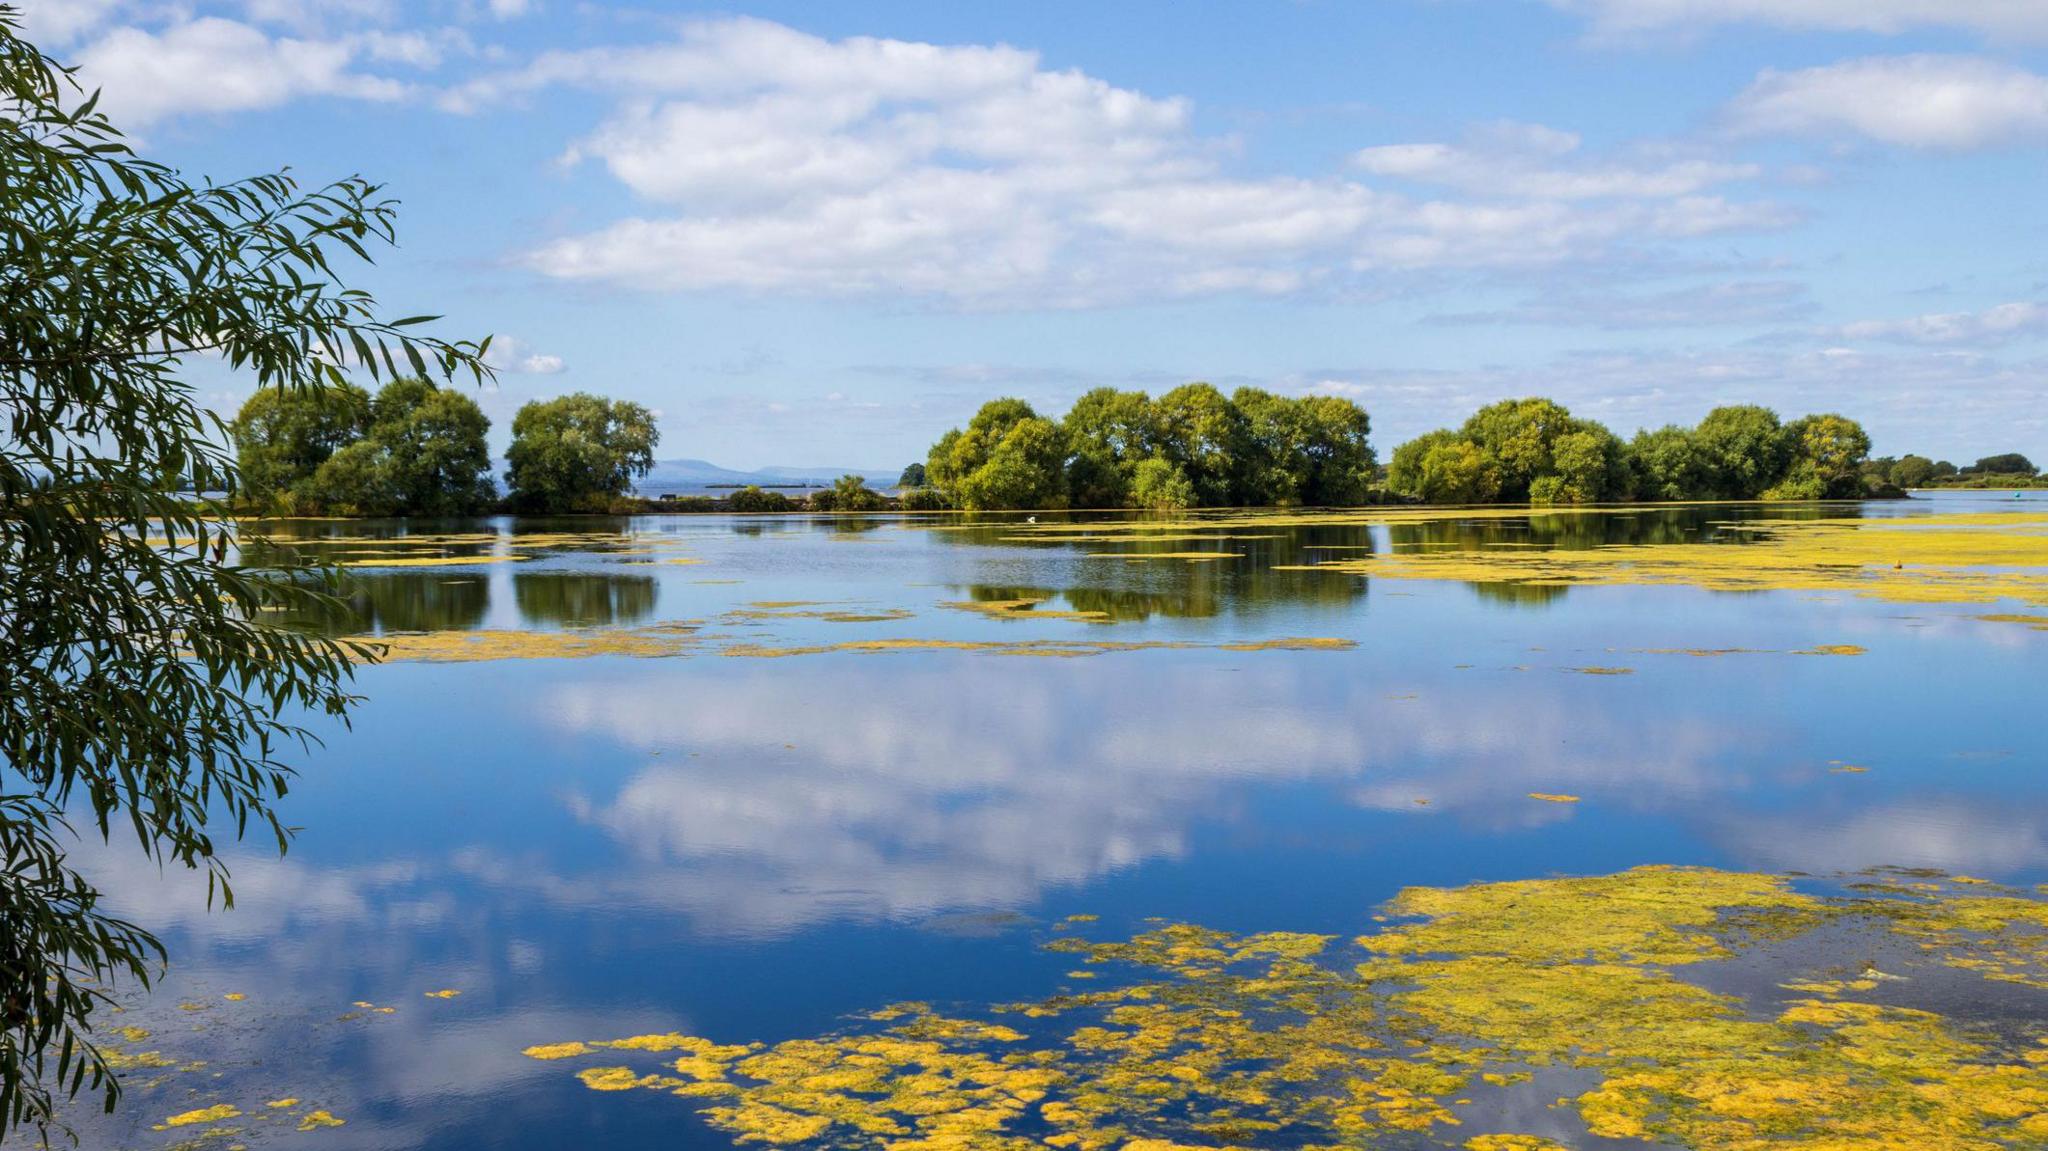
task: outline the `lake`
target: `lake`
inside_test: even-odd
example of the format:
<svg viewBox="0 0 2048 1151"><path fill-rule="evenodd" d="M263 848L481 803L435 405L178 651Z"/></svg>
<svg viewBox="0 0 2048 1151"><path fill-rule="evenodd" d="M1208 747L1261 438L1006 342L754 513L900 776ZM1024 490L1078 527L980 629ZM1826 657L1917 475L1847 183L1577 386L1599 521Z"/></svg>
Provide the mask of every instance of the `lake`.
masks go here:
<svg viewBox="0 0 2048 1151"><path fill-rule="evenodd" d="M79 851L118 909L162 932L174 959L167 979L117 1018L131 1090L114 1120L76 1114L86 1147L721 1148L737 1139L878 1146L1477 1146L1485 1151L1793 1139L1801 1114L1862 1115L1866 1136L1952 1117L1972 1137L2033 1146L2048 1138L2048 925L2037 886L2048 880L2048 498L1951 493L1872 505L1206 514L1177 517L679 517L437 523L303 521L265 526L271 542L347 565L350 608L292 624L390 639L392 661L360 671L353 729L326 728L282 810L303 831L282 861L251 844L234 853L236 908L208 914L202 885L163 876L126 842ZM1774 1085L1693 1086L1785 1063Z"/></svg>

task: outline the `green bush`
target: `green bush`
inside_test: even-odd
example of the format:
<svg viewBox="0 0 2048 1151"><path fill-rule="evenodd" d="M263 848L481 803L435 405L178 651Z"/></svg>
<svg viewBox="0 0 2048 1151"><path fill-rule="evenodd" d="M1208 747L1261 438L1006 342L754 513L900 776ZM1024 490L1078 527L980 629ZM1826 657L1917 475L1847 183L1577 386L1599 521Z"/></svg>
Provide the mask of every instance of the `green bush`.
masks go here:
<svg viewBox="0 0 2048 1151"><path fill-rule="evenodd" d="M793 502L783 493L750 485L735 492L725 500L730 511L741 513L761 513L784 512L791 510Z"/></svg>

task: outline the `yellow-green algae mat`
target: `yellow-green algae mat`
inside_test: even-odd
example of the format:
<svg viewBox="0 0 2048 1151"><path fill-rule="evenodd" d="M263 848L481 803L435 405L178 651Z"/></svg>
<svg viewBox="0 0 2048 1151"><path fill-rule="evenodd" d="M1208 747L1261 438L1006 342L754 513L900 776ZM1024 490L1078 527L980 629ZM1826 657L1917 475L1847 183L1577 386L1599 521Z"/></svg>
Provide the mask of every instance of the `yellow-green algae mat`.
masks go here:
<svg viewBox="0 0 2048 1151"><path fill-rule="evenodd" d="M1550 586L1639 584L1696 586L1719 591L1801 590L1850 593L1889 601L1987 603L2004 599L2048 605L2048 515L1959 513L1883 519L1769 519L1724 526L1750 540L1745 543L1671 543L1616 545L1587 548L1492 548L1392 552L1280 567L1276 570L1317 571L1393 579L1415 579Z"/></svg>
<svg viewBox="0 0 2048 1151"><path fill-rule="evenodd" d="M665 1091L692 1101L711 1125L745 1142L919 1151L1043 1147L1153 1151L1250 1147L1325 1148L1421 1143L1480 1151L1540 1151L1557 1145L1533 1134L1475 1126L1474 1096L1534 1090L1592 1135L1719 1151L1789 1147L1849 1151L2048 1147L2048 899L1978 881L1895 878L1812 895L1775 876L1650 866L1614 875L1408 889L1386 907L1379 930L1347 943L1327 934L1235 934L1168 924L1118 943L1062 935L1048 946L1129 978L1126 984L954 1017L911 1003L872 1012L841 1033L764 1045L669 1034L529 1047L534 1059L589 1061L577 1074L594 1091ZM1753 1004L1682 978L1689 967L1766 946L1793 953L1823 928L1845 928L1889 943L1903 971L1817 968L1792 975L1769 1004ZM1886 1001L1939 971L2015 1003L2007 1023L1966 1022ZM1555 1098L1559 1074L1579 1086Z"/></svg>

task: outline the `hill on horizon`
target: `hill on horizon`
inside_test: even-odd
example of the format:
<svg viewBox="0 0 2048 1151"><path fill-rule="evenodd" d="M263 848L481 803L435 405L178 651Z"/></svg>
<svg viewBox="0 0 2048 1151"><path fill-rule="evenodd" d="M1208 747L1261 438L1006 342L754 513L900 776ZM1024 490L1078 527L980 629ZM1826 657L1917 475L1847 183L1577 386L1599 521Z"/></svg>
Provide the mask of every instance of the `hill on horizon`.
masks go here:
<svg viewBox="0 0 2048 1151"><path fill-rule="evenodd" d="M648 495L701 490L715 486L828 485L843 474L865 475L870 487L885 489L894 487L903 467L873 468L777 465L748 470L726 468L706 460L685 458L657 461L651 471L638 482L637 491Z"/></svg>

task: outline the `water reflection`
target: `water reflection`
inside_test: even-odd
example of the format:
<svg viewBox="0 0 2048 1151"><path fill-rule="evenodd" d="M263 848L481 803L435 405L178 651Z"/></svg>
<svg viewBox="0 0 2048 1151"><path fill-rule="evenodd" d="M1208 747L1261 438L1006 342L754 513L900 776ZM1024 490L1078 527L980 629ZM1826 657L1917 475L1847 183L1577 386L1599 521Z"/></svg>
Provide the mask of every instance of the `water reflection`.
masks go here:
<svg viewBox="0 0 2048 1151"><path fill-rule="evenodd" d="M519 613L525 622L543 627L586 627L624 624L646 619L655 611L660 587L653 576L581 572L519 572L512 576L514 595Z"/></svg>
<svg viewBox="0 0 2048 1151"><path fill-rule="evenodd" d="M517 623L546 628L613 626L646 621L659 615L663 587L703 582L701 569L662 567L665 550L688 542L690 563L730 561L747 572L763 566L747 545L764 539L800 545L853 542L888 545L866 560L840 549L808 555L819 577L872 579L882 585L882 606L913 613L929 607L902 556L923 552L942 568L956 599L990 602L1035 600L1046 610L1079 613L1103 622L1245 619L1303 612L1339 617L1362 608L1370 592L1364 576L1296 569L1319 563L1388 554L1530 548L1578 549L1678 542L1742 545L1750 537L1729 523L1757 517L1812 518L1858 514L1855 506L1765 508L1755 505L1699 506L1599 512L1478 512L1403 519L1401 511L1340 516L1254 517L1202 514L1179 519L1118 515L1077 518L1048 513L1043 524L1007 517L787 516L268 522L250 530L244 552L256 563L290 551L344 565L346 610L302 612L283 621L335 633L458 630ZM1522 581L1468 583L1471 592L1491 603L1547 608L1568 596L1568 587ZM643 568L630 575L603 570L607 556ZM379 562L416 563L422 559L449 561L449 566L376 566ZM517 560L464 569L461 559Z"/></svg>
<svg viewBox="0 0 2048 1151"><path fill-rule="evenodd" d="M1139 677L1101 665L1051 670L975 664L860 681L816 665L697 684L686 694L637 677L579 683L562 691L549 722L574 737L613 740L661 758L609 791L577 791L569 811L615 839L634 863L593 875L543 877L509 863L487 867L491 880L552 897L683 912L720 934L774 935L835 918L901 918L1026 906L1054 888L1188 853L1196 823L1228 816L1249 784L1314 784L1364 809L1456 821L1460 837L1569 821L1574 810L1528 800L1529 791L1566 787L1641 810L1672 812L1749 788L1751 774L1727 766L1784 733L1600 707L1597 684L1495 682L1427 702L1398 697L1379 682L1319 681L1305 668L1151 666ZM947 695L976 701L973 707L931 713L899 702Z"/></svg>
<svg viewBox="0 0 2048 1151"><path fill-rule="evenodd" d="M1486 589L1271 569L1351 554L1712 539L1716 523L1763 509L1699 508L1229 528L1199 525L1178 541L1022 538L1013 520L936 531L888 517L293 525L287 534L340 558L415 550L528 557L480 568L348 568L348 618L303 621L336 630L559 629L723 616L754 601L829 604L884 621L775 620L773 627L820 636L1093 637L1204 644L1072 661L929 653L780 659L540 660L366 668L359 722L309 761L288 815L309 829L288 859L238 858L234 912L206 914L203 883L123 849L78 849L115 908L169 933L177 964L165 989L129 1017L212 1067L136 1096L110 1146L165 1147L147 1126L186 1106L194 1081L256 1102L290 1093L331 1105L350 1126L317 1136L338 1146L551 1148L602 1137L614 1146L725 1145L665 1107L631 1115L519 1049L568 1037L682 1030L736 1037L810 1036L893 999L981 1003L1042 997L1073 964L1027 946L1034 926L1083 910L1126 925L1155 915L1253 930L1349 931L1398 888L1676 863L1824 873L1900 863L2031 883L2048 877L2048 811L2033 699L2048 637L1970 618L1983 608L1644 587ZM1291 634L1351 639L1345 652L1224 652L1214 641ZM1109 618L1121 631L1065 615L1026 624L936 606L961 599ZM1242 553L1224 561L1105 557L1207 550ZM1851 642L1868 651L1851 659L1789 652ZM357 999L397 1010L344 1020ZM1554 1132L1541 1111L1512 1126ZM1631 675L1567 674L1597 664Z"/></svg>

